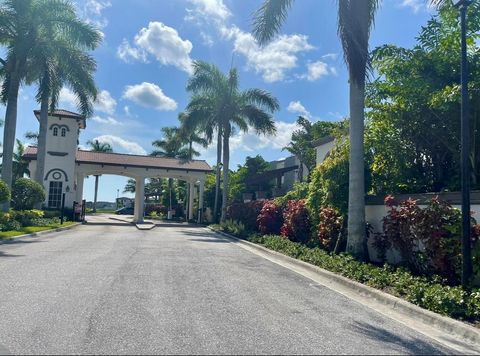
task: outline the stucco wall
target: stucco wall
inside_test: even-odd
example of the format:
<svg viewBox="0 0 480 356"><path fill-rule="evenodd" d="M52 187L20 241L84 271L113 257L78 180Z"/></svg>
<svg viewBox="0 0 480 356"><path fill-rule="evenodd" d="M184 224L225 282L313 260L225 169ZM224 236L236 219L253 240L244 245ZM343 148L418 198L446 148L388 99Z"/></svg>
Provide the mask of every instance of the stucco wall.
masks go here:
<svg viewBox="0 0 480 356"><path fill-rule="evenodd" d="M324 160L329 151L335 146L335 141L331 141L316 147L316 163L317 165L321 164Z"/></svg>

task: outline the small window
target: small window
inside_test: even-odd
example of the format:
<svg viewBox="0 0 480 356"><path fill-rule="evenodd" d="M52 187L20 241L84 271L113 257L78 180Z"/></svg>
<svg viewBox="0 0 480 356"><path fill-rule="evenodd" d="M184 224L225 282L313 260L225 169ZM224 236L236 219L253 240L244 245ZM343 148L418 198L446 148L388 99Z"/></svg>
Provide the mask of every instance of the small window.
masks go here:
<svg viewBox="0 0 480 356"><path fill-rule="evenodd" d="M52 208L58 208L61 206L62 192L62 182L55 181L51 181L49 187L48 206Z"/></svg>
<svg viewBox="0 0 480 356"><path fill-rule="evenodd" d="M59 128L55 127L53 129L53 136L58 136L58 129Z"/></svg>
<svg viewBox="0 0 480 356"><path fill-rule="evenodd" d="M64 137L66 136L66 130L67 129L63 128L61 130L61 136Z"/></svg>

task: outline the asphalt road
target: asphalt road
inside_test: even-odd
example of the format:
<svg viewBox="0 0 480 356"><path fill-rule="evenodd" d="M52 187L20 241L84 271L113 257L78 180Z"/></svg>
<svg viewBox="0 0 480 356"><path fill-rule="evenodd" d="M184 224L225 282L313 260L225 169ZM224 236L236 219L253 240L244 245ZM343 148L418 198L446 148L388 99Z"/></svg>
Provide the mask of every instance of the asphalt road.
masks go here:
<svg viewBox="0 0 480 356"><path fill-rule="evenodd" d="M95 354L311 354L330 353L363 354L438 354L452 352L428 338L364 306L243 249L202 229L186 226L161 226L149 231L139 231L133 226L120 223L111 226L106 219L97 219L97 223L37 238L0 245L0 353Z"/></svg>

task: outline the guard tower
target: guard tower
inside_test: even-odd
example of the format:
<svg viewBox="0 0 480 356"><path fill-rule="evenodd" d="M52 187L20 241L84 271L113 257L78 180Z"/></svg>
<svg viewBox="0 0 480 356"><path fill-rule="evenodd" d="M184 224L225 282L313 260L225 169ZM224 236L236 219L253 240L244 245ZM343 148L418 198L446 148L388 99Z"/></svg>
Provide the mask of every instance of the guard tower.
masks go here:
<svg viewBox="0 0 480 356"><path fill-rule="evenodd" d="M65 193L65 206L71 207L75 199L77 186L75 179L75 160L80 130L86 128L86 121L84 116L65 110L56 110L49 113L47 131L45 165L43 183L46 193L46 198L44 205L50 208L58 208L61 206L62 194ZM35 109L34 113L38 120L40 120L40 111ZM31 176L35 177L35 171L31 172ZM31 168L36 169L36 163L34 166L30 165Z"/></svg>

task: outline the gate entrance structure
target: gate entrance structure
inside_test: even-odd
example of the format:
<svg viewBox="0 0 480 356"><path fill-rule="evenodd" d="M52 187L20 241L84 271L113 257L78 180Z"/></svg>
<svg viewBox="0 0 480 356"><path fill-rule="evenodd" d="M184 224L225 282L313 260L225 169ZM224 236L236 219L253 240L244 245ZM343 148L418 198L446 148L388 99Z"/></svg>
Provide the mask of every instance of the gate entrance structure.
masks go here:
<svg viewBox="0 0 480 356"><path fill-rule="evenodd" d="M53 208L59 207L58 197L65 193L65 206L72 206L74 201L81 202L83 198L83 181L86 176L107 174L124 176L135 179L136 183L135 196L134 221L138 223L143 221L144 211L144 198L145 178L170 178L183 180L189 183L188 220L194 219L194 209L195 185L199 185L198 207L199 206L198 222L202 221L203 194L206 175L213 170L205 160L183 160L170 158L125 154L96 152L77 149L78 137L81 129L85 129L86 125L85 116L64 110L57 110L49 114L48 121L48 130L46 146L47 150L45 161L43 184L47 195L44 205ZM37 162L37 147L30 146L25 149L24 158L30 160L29 169L32 177L35 177ZM39 111L35 110L35 114L39 119Z"/></svg>

